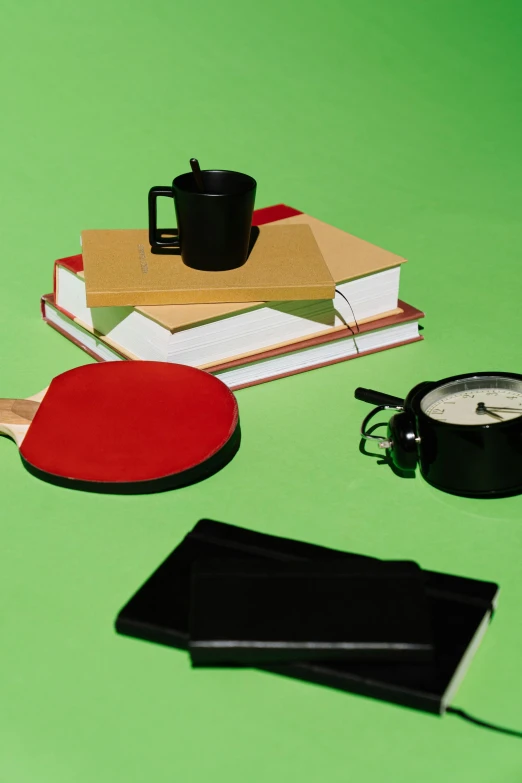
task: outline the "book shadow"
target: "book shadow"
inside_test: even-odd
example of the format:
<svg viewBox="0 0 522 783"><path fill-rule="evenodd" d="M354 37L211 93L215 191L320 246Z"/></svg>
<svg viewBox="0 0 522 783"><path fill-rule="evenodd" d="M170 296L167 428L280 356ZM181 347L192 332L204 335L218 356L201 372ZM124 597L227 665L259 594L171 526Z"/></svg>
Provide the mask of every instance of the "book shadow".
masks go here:
<svg viewBox="0 0 522 783"><path fill-rule="evenodd" d="M282 313L297 316L330 328L340 324L336 320L337 318L348 331L348 335L344 330L339 333L338 337L357 337L360 331L360 328L357 322L353 320L354 314L350 304L348 303L351 312L343 314L339 307L339 302L334 299L322 300L315 300L307 300L276 302L270 302L267 306Z"/></svg>
<svg viewBox="0 0 522 783"><path fill-rule="evenodd" d="M112 307L105 307L91 308L91 313L93 328L95 332L101 336L107 335L133 312L135 308L131 306L114 306Z"/></svg>
<svg viewBox="0 0 522 783"><path fill-rule="evenodd" d="M336 322L336 316L340 316L343 323L347 324L335 308L333 300L298 300L292 301L271 302L266 304L271 310L275 310L281 313L305 319L314 323L323 324L326 328L335 326ZM340 334L339 338L346 335ZM356 331L353 335L356 336Z"/></svg>

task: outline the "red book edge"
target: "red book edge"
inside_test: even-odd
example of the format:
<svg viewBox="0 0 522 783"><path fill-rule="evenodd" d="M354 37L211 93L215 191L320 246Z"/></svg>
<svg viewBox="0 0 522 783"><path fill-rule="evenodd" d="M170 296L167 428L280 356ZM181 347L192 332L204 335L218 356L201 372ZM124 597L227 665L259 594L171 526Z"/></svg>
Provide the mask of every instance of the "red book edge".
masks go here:
<svg viewBox="0 0 522 783"><path fill-rule="evenodd" d="M75 320L73 315L56 305L54 294L46 294L41 297L40 302L41 315L45 323L47 324L71 342L97 361L101 362L106 360L87 347L82 343L57 325L49 321L45 315L45 304L48 303L74 323L78 327L83 328ZM129 360L126 356L111 346L108 346L123 360ZM104 339L99 338L101 343Z"/></svg>
<svg viewBox="0 0 522 783"><path fill-rule="evenodd" d="M344 330L337 331L330 335L323 335L308 339L300 342L266 351L240 359L226 362L206 368L207 372L214 374L225 370L259 361L339 339L379 329L422 318L424 313L399 299L399 306L403 309L403 313L366 323L361 325L359 331L348 327ZM423 340L423 336L419 335L413 339L378 348L360 352L348 357L333 359L318 363L312 366L289 371L255 381L231 387L234 391L327 366ZM81 324L77 323L71 315L55 304L54 294L48 294L41 297L41 311L43 320L50 326L97 361L106 361L104 359L58 326L48 320L45 316L45 304L48 303L82 329ZM123 360L130 360L126 356L113 347L109 346ZM103 337L99 337L100 342L104 342Z"/></svg>
<svg viewBox="0 0 522 783"><path fill-rule="evenodd" d="M231 390L236 391L253 386L306 372L357 358L368 355L399 347L423 340L424 339L421 335L410 340L400 342L367 351L362 351L352 356L328 360L305 368L301 368L283 373L263 378L259 380L243 384L231 386Z"/></svg>

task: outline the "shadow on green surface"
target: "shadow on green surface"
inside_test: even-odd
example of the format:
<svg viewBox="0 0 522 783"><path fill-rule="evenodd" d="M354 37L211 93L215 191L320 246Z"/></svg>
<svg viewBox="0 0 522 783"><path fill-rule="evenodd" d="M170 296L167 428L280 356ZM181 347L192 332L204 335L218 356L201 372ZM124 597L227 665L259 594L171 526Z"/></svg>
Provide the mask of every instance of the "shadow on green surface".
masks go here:
<svg viewBox="0 0 522 783"><path fill-rule="evenodd" d="M366 450L369 443L366 439L361 438L359 445L359 452L365 456L373 458L377 461L377 465L387 465L392 471L396 475L401 478L408 479L414 479L416 475L415 471L402 470L396 467L385 451L377 453ZM386 428L387 424L384 422L380 422L375 424L368 430L368 434L374 434L374 432L380 428ZM381 433L385 436L385 432Z"/></svg>

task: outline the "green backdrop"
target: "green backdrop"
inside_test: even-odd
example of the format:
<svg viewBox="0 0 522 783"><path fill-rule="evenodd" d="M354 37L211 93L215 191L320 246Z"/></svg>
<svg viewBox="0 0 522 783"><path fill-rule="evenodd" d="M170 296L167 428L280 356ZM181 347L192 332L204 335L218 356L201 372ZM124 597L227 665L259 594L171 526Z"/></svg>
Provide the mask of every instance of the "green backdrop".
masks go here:
<svg viewBox="0 0 522 783"><path fill-rule="evenodd" d="M86 228L145 226L147 188L167 183L197 155L203 166L250 172L259 181L257 207L282 201L409 258L402 274L402 297L426 311L424 342L238 392L244 443L229 467L202 484L153 497L103 497L55 488L33 478L23 469L13 442L1 438L0 661L0 780L9 783L188 781L398 781L473 780L477 783L519 783L522 775L522 744L448 716L441 718L254 671L191 671L186 654L115 635L112 620L123 603L201 516L386 558L412 558L429 568L501 582L499 610L454 703L486 719L522 728L521 600L522 497L488 501L461 499L438 492L419 479L403 480L358 452L358 429L368 407L352 398L358 384L402 395L417 382L469 371L522 371L520 348L520 205L522 196L520 140L521 3L479 0L321 0L126 1L3 0L1 28L0 172L1 292L0 370L3 396L27 396L43 388L54 375L88 361L85 354L40 322L38 297L52 288L52 260L79 252L79 232Z"/></svg>

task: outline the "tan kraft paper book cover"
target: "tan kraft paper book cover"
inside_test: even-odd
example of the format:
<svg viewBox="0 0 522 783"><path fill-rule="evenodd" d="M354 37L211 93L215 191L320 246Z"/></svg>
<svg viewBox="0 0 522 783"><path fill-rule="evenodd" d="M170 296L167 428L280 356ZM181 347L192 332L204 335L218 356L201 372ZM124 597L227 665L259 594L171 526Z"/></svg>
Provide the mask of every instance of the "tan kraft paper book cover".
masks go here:
<svg viewBox="0 0 522 783"><path fill-rule="evenodd" d="M277 224L299 225L306 224L310 226L335 283L339 284L374 274L400 265L406 262L404 258L304 213L300 213L289 218L277 218ZM238 303L204 304L186 305L182 308L178 306L142 306L138 308L139 312L157 322L172 332L255 308L265 306L265 302L244 302ZM396 309L394 313L399 313L401 309Z"/></svg>
<svg viewBox="0 0 522 783"><path fill-rule="evenodd" d="M87 302L89 307L274 301L332 299L335 294L335 283L320 250L311 228L306 223L295 225L281 225L280 221L275 225L266 225L253 229L256 233L254 243L246 263L238 269L216 272L194 270L184 264L179 254L152 254L146 230L85 230L81 235Z"/></svg>

